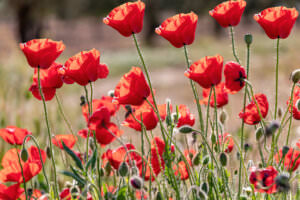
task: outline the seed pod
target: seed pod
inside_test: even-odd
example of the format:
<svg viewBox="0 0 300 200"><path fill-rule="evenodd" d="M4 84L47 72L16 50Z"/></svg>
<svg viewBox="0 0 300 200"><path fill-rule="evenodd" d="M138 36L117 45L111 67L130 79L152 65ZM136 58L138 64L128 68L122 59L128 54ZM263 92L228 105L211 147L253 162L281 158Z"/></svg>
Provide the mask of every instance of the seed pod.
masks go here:
<svg viewBox="0 0 300 200"><path fill-rule="evenodd" d="M227 113L223 110L222 111L219 118L220 121L223 125L226 121L227 117Z"/></svg>
<svg viewBox="0 0 300 200"><path fill-rule="evenodd" d="M24 148L22 148L21 153L21 157L22 161L26 162L28 159L28 153L26 149Z"/></svg>
<svg viewBox="0 0 300 200"><path fill-rule="evenodd" d="M264 131L262 127L260 127L256 129L255 133L256 137L256 141L259 141L264 134Z"/></svg>
<svg viewBox="0 0 300 200"><path fill-rule="evenodd" d="M223 151L220 155L219 159L222 166L226 166L227 164L227 157L225 153Z"/></svg>
<svg viewBox="0 0 300 200"><path fill-rule="evenodd" d="M132 178L131 176L130 182L131 186L135 189L140 190L142 188L143 184L143 180L138 176L133 176Z"/></svg>
<svg viewBox="0 0 300 200"><path fill-rule="evenodd" d="M244 36L244 40L247 45L250 45L252 43L253 39L252 34L249 33Z"/></svg>
<svg viewBox="0 0 300 200"><path fill-rule="evenodd" d="M126 162L122 162L119 167L118 172L121 177L123 177L127 176L129 171L129 167L127 163Z"/></svg>
<svg viewBox="0 0 300 200"><path fill-rule="evenodd" d="M181 126L179 129L179 132L185 134L191 133L193 131L192 127L188 125L183 125L185 126Z"/></svg>
<svg viewBox="0 0 300 200"><path fill-rule="evenodd" d="M291 78L294 84L295 82L295 84L298 83L300 80L300 69L297 69L293 71L291 75Z"/></svg>

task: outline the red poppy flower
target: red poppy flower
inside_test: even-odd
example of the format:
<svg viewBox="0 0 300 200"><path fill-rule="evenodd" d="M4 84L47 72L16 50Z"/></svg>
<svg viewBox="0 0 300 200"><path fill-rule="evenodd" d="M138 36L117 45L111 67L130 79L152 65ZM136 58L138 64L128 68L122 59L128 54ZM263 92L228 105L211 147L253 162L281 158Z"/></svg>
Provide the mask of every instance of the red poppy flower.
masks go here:
<svg viewBox="0 0 300 200"><path fill-rule="evenodd" d="M284 39L288 37L298 16L298 11L294 8L287 8L282 6L280 7L276 7L268 8L262 11L261 13L254 15L254 19L258 22L268 36L269 38L274 39L280 38Z"/></svg>
<svg viewBox="0 0 300 200"><path fill-rule="evenodd" d="M153 110L150 105L149 105L145 103L138 107L133 107L133 112L131 116L131 114L123 121L121 125L135 129L136 131L140 131L142 130L140 122L141 122L141 115L142 117L143 123L146 128L146 130L150 130L154 129L157 125L158 121L158 118ZM135 118L139 121L138 123L135 119Z"/></svg>
<svg viewBox="0 0 300 200"><path fill-rule="evenodd" d="M192 44L195 38L195 34L198 18L198 17L195 13L191 12L192 13L185 14L181 13L167 19L157 28L156 28L155 32L159 35L163 37L171 43L174 47L179 48L185 45L189 45Z"/></svg>
<svg viewBox="0 0 300 200"><path fill-rule="evenodd" d="M64 81L65 82L69 84L75 82L83 86L87 85L89 82L93 82L100 78L102 79L107 77L109 73L108 67L104 64L100 64L100 53L97 49L93 49L89 51L82 51L68 59L65 64L59 71L59 72L62 76Z"/></svg>
<svg viewBox="0 0 300 200"><path fill-rule="evenodd" d="M143 21L145 8L145 4L140 1L136 1L138 2L128 2L117 7L112 10L107 17L104 18L103 21L106 24L117 30L120 34L126 37L130 36L134 33L140 33L143 27Z"/></svg>
<svg viewBox="0 0 300 200"><path fill-rule="evenodd" d="M100 109L96 110L90 118L88 124L88 126L91 131L95 131L97 142L103 147L108 144L115 140L115 137L119 137L123 132L120 130L118 128L114 123L110 122L110 114L109 110L105 107L101 107Z"/></svg>
<svg viewBox="0 0 300 200"><path fill-rule="evenodd" d="M191 79L196 82L201 86L204 88L209 88L213 85L217 85L221 82L222 76L223 61L223 57L218 54L215 56L207 56L197 61L191 65L189 69L185 72L185 76Z"/></svg>
<svg viewBox="0 0 300 200"><path fill-rule="evenodd" d="M95 111L103 106L105 106L109 111L111 116L115 115L115 114L119 109L119 105L114 102L114 103L112 102L113 98L114 97L106 96L102 96L102 98L100 99L93 99L92 104L93 111L92 113L96 112ZM88 109L88 105L86 104L82 106L82 112L84 117L88 122L88 116L89 112Z"/></svg>
<svg viewBox="0 0 300 200"><path fill-rule="evenodd" d="M227 153L229 153L233 150L234 146L234 141L232 137L229 133L223 133L223 138L222 140L222 135L219 135L219 141L222 146L222 150L224 147L224 151Z"/></svg>
<svg viewBox="0 0 300 200"><path fill-rule="evenodd" d="M9 149L5 154L2 159L1 165L2 163L3 168L0 172L0 181L5 182L15 182L22 183L23 181L20 164L19 165L18 155L16 149ZM28 160L24 163L21 159L21 164L23 168L24 177L26 182L28 181L35 176L42 170L42 166L39 154L39 151L37 147L33 146L32 146L27 149L28 153ZM40 150L41 152L43 163L45 162L46 158L46 153L42 150ZM20 150L18 150L18 153L20 153Z"/></svg>
<svg viewBox="0 0 300 200"><path fill-rule="evenodd" d="M83 138L87 138L87 137L89 130L87 129L82 129L78 131L77 134ZM90 133L89 137L93 137L93 133L91 130Z"/></svg>
<svg viewBox="0 0 300 200"><path fill-rule="evenodd" d="M64 51L65 47L65 46L62 41L56 42L58 41L53 41L49 39L34 39L24 43L20 43L20 47L24 54L25 54L28 63L31 67L36 68L40 67L41 69L45 69L49 68L59 55Z"/></svg>
<svg viewBox="0 0 300 200"><path fill-rule="evenodd" d="M300 110L298 110L297 105L296 107L297 102L300 98L300 87L296 85L294 89L293 96L293 103L292 101L293 105L292 103L293 107L293 110L291 109L291 105L289 108L289 112L293 111L293 117L294 119L299 120L300 120ZM288 105L290 104L290 100L291 96L287 102L287 106Z"/></svg>
<svg viewBox="0 0 300 200"><path fill-rule="evenodd" d="M154 137L151 143L151 163L154 173L156 176L160 173L163 168L164 170L164 164L163 154L165 151L165 144L163 140L158 137Z"/></svg>
<svg viewBox="0 0 300 200"><path fill-rule="evenodd" d="M120 104L141 105L144 101L150 94L150 89L146 81L143 73L141 69L137 67L132 67L132 69L122 77L115 89L115 95L114 100Z"/></svg>
<svg viewBox="0 0 300 200"><path fill-rule="evenodd" d="M240 20L246 6L246 1L243 0L233 1L230 0L222 3L216 6L213 10L209 11L209 13L221 26L225 28L229 26L235 26L239 24Z"/></svg>
<svg viewBox="0 0 300 200"><path fill-rule="evenodd" d="M235 62L229 62L225 64L224 70L225 82L225 86L228 91L233 94L239 91L244 87L245 83L243 80L244 79L247 77L246 74L244 67Z"/></svg>
<svg viewBox="0 0 300 200"><path fill-rule="evenodd" d="M63 149L62 141L63 143L64 141L64 143L68 148L72 149L75 144L77 141L77 137L76 137L71 134L67 134L69 135L55 135L53 139L52 137L52 142L53 144L61 149Z"/></svg>
<svg viewBox="0 0 300 200"><path fill-rule="evenodd" d="M193 126L195 122L195 118L194 114L191 114L190 111L187 106L186 106L182 104L181 103L178 107L179 115L177 126L178 128L184 125L186 125Z"/></svg>
<svg viewBox="0 0 300 200"><path fill-rule="evenodd" d="M40 70L40 74L41 86L44 97L46 101L50 100L54 97L56 90L57 89L62 87L63 83L61 75L58 72L62 65L58 63L53 62L49 68ZM38 71L39 70L35 69L33 77L33 82L29 89L29 90L34 96L36 98L39 100L43 100L42 99L40 95L38 84Z"/></svg>
<svg viewBox="0 0 300 200"><path fill-rule="evenodd" d="M277 163L281 162L284 163L285 168L290 171L290 170L295 171L298 167L300 163L299 154L300 156L300 151L296 150L292 148L291 147L287 153L284 158L282 158L283 154L282 153L282 149L278 150L280 151L275 155L275 159Z"/></svg>
<svg viewBox="0 0 300 200"><path fill-rule="evenodd" d="M111 165L114 169L118 170L121 163L125 161L126 162L131 165L131 161L135 161L137 166L139 166L141 163L141 158L137 153L133 152L128 153L127 157L125 159L126 153L129 150L134 150L135 148L135 146L129 143L124 146L122 146L114 150L108 149L105 156L108 160Z"/></svg>
<svg viewBox="0 0 300 200"><path fill-rule="evenodd" d="M167 104L161 104L156 106L158 106L158 111L160 115L162 121L164 121L166 118L168 114L167 111ZM170 103L170 113L172 110L172 106Z"/></svg>
<svg viewBox="0 0 300 200"><path fill-rule="evenodd" d="M227 103L228 105L228 95L227 91L225 87L225 83L221 82L223 83L218 84L215 88L216 94L216 99L217 101L216 106L219 108L225 106ZM200 102L206 105L208 104L209 95L211 88L207 89L203 89L202 93L203 97L202 101L201 99ZM214 96L214 92L213 90L211 95L210 102L210 106L213 107L215 106Z"/></svg>
<svg viewBox="0 0 300 200"><path fill-rule="evenodd" d="M187 167L184 161L180 161L178 164L178 167L175 163L175 165L173 165L173 169L176 177L177 176L180 175L181 180L187 180L189 177L189 175Z"/></svg>
<svg viewBox="0 0 300 200"><path fill-rule="evenodd" d="M71 191L70 193L70 188L66 188L62 190L59 195L60 197L60 199L65 200L71 200L72 198Z"/></svg>
<svg viewBox="0 0 300 200"><path fill-rule="evenodd" d="M7 126L6 128L0 129L0 137L2 137L4 141L5 141L10 144L15 145L22 145L23 143L23 141L26 136L27 135L31 135L32 133L25 129L19 128L15 126ZM29 137L28 139L30 139Z"/></svg>
<svg viewBox="0 0 300 200"><path fill-rule="evenodd" d="M17 200L24 191L24 189L20 188L20 186L19 184L15 184L10 186L9 187L3 184L0 184L0 200Z"/></svg>
<svg viewBox="0 0 300 200"><path fill-rule="evenodd" d="M245 112L241 111L239 114L239 117L244 120L245 123L250 125L254 125L259 123L261 120L257 107L253 99L252 100L247 106L246 105ZM255 97L256 100L261 113L263 118L264 118L267 116L269 104L268 103L267 97L263 94L256 94Z"/></svg>
<svg viewBox="0 0 300 200"><path fill-rule="evenodd" d="M264 169L254 169L251 173L249 179L250 183L254 185L256 191L260 193L264 193L271 194L276 192L277 191L275 181L275 179L278 173L276 169L272 166L270 166Z"/></svg>
<svg viewBox="0 0 300 200"><path fill-rule="evenodd" d="M49 199L45 196L46 197L42 197L42 193L38 190L36 188L32 193L30 200L47 200ZM24 193L19 197L20 199L21 200L26 200L26 197Z"/></svg>

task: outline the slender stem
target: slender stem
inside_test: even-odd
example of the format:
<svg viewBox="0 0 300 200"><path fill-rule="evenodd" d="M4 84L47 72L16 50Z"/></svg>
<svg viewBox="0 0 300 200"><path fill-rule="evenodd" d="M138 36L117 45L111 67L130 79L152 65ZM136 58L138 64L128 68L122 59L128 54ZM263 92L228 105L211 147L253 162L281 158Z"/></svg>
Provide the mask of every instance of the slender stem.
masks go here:
<svg viewBox="0 0 300 200"><path fill-rule="evenodd" d="M213 88L214 98L214 105L215 119L216 129L217 141L219 140L218 125L219 127L218 122L217 106L217 100L215 86L216 88L215 84L212 88ZM218 142L218 147L219 153L221 149L220 146L220 142ZM208 102L208 106L210 103L211 102ZM223 134L221 138L222 138L223 141Z"/></svg>
<svg viewBox="0 0 300 200"><path fill-rule="evenodd" d="M280 38L277 39L276 54L276 70L275 85L275 104L274 117L275 121L277 117L277 113L278 99L278 76L279 60L279 44Z"/></svg>
<svg viewBox="0 0 300 200"><path fill-rule="evenodd" d="M59 198L58 192L57 177L56 169L56 165L54 160L53 147L51 136L51 133L48 118L47 108L43 92L42 93L42 89L40 77L40 67L38 67L38 84L40 95L42 99L46 123L48 136L50 148L51 158L54 174L54 187L55 197L58 198Z"/></svg>
<svg viewBox="0 0 300 200"><path fill-rule="evenodd" d="M233 54L237 62L240 64L240 61L238 57L236 52L234 38L234 33L233 28L234 27L230 26L230 33L231 37L232 47Z"/></svg>
<svg viewBox="0 0 300 200"><path fill-rule="evenodd" d="M26 186L26 181L24 176L23 167L21 163L20 155L18 151L17 145L15 145L15 149L18 156L18 160L21 170L21 172L23 180L24 189L26 200L28 200L28 192Z"/></svg>
<svg viewBox="0 0 300 200"><path fill-rule="evenodd" d="M293 92L296 84L294 82L292 89L291 98L290 96L290 101L289 106L290 104L291 112L290 110L291 115L289 123L288 134L286 140L286 146L288 145L289 141L289 139L291 128L293 116L293 99L294 95Z"/></svg>
<svg viewBox="0 0 300 200"><path fill-rule="evenodd" d="M85 85L84 87L86 99L86 101L88 105L88 118L91 117L90 105L91 107L89 100L87 87ZM88 130L88 132L86 140L86 161L88 161L89 151L89 142L90 130Z"/></svg>
<svg viewBox="0 0 300 200"><path fill-rule="evenodd" d="M213 89L212 87L210 90L210 91L208 99L207 107L206 116L206 124L205 133L205 137L207 137L208 131L209 122L208 124L209 121L209 114L211 97Z"/></svg>
<svg viewBox="0 0 300 200"><path fill-rule="evenodd" d="M205 132L204 131L204 124L202 112L198 94L196 90L195 84L194 84L193 80L190 79L190 85L191 85L194 97L194 98L196 102L199 118L200 125L201 131ZM184 46L184 50L185 56L187 67L188 69L190 66L188 55L187 48L185 44Z"/></svg>
<svg viewBox="0 0 300 200"><path fill-rule="evenodd" d="M62 105L57 94L55 94L56 99L58 106L60 112L67 126L72 134L75 135L72 128L71 124L68 120L62 108Z"/></svg>

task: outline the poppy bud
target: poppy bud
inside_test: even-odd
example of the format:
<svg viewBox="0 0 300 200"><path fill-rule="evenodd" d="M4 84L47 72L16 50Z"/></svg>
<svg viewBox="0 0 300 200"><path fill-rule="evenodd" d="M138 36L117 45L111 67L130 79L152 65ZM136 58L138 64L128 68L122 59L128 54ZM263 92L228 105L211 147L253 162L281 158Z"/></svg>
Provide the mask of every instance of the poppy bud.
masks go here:
<svg viewBox="0 0 300 200"><path fill-rule="evenodd" d="M278 110L277 115L278 113L278 118L281 118L283 113L283 111L281 107L279 107Z"/></svg>
<svg viewBox="0 0 300 200"><path fill-rule="evenodd" d="M198 190L197 193L197 197L202 200L206 200L207 198L207 196L205 192L201 190Z"/></svg>
<svg viewBox="0 0 300 200"><path fill-rule="evenodd" d="M27 191L28 196L31 197L33 194L33 189L31 188L30 187Z"/></svg>
<svg viewBox="0 0 300 200"><path fill-rule="evenodd" d="M80 106L84 106L86 103L85 97L82 95L80 98Z"/></svg>
<svg viewBox="0 0 300 200"><path fill-rule="evenodd" d="M130 183L133 188L139 190L141 189L143 184L143 180L139 177L138 176L134 176L130 179Z"/></svg>
<svg viewBox="0 0 300 200"><path fill-rule="evenodd" d="M200 156L201 154L199 151L194 157L192 161L192 162L194 166L198 166L200 164L201 160Z"/></svg>
<svg viewBox="0 0 300 200"><path fill-rule="evenodd" d="M131 166L131 175L138 175L139 173L139 168L138 170L137 166L133 166L132 168Z"/></svg>
<svg viewBox="0 0 300 200"><path fill-rule="evenodd" d="M103 177L105 172L104 171L104 170L101 166L100 170L100 174L99 172L101 178L102 177Z"/></svg>
<svg viewBox="0 0 300 200"><path fill-rule="evenodd" d="M179 132L185 134L191 133L193 130L193 128L192 127L188 125L183 125L185 126L181 126L179 129Z"/></svg>
<svg viewBox="0 0 300 200"><path fill-rule="evenodd" d="M223 151L220 155L219 159L222 166L226 166L227 164L227 157L225 153Z"/></svg>
<svg viewBox="0 0 300 200"><path fill-rule="evenodd" d="M222 124L224 124L227 118L227 114L226 111L222 110L221 114L220 115L219 119Z"/></svg>
<svg viewBox="0 0 300 200"><path fill-rule="evenodd" d="M119 167L118 172L121 177L124 177L128 175L129 167L127 163L126 162L122 162L120 166Z"/></svg>
<svg viewBox="0 0 300 200"><path fill-rule="evenodd" d="M50 158L51 158L52 154L51 155L51 150L49 146L47 146L46 151L47 157Z"/></svg>
<svg viewBox="0 0 300 200"><path fill-rule="evenodd" d="M251 148L250 144L246 143L245 142L244 147L245 152L246 152Z"/></svg>
<svg viewBox="0 0 300 200"><path fill-rule="evenodd" d="M209 155L207 155L203 157L202 162L203 165L207 165L210 161L210 159Z"/></svg>
<svg viewBox="0 0 300 200"><path fill-rule="evenodd" d="M175 112L171 114L171 119L175 122L173 123L177 123L179 118L180 118L179 114L178 116L176 112Z"/></svg>
<svg viewBox="0 0 300 200"><path fill-rule="evenodd" d="M264 134L264 131L262 127L260 127L256 129L255 133L256 137L256 141L259 141Z"/></svg>
<svg viewBox="0 0 300 200"><path fill-rule="evenodd" d="M300 81L300 69L297 69L293 71L291 75L291 80L294 81L292 82L296 84L297 83Z"/></svg>
<svg viewBox="0 0 300 200"><path fill-rule="evenodd" d="M295 104L298 111L300 110L300 100L299 98L296 102L296 104Z"/></svg>
<svg viewBox="0 0 300 200"><path fill-rule="evenodd" d="M253 39L252 34L248 33L250 34L246 34L244 37L244 40L247 45L250 45L252 43Z"/></svg>
<svg viewBox="0 0 300 200"><path fill-rule="evenodd" d="M158 200L162 200L163 198L163 197L161 193L161 192L158 191L156 194L156 195L155 199Z"/></svg>
<svg viewBox="0 0 300 200"><path fill-rule="evenodd" d="M288 152L290 148L287 146L283 146L282 151L282 157L284 157Z"/></svg>
<svg viewBox="0 0 300 200"><path fill-rule="evenodd" d="M273 121L267 126L266 126L265 130L265 134L267 137L273 135L279 127L280 126L279 122L275 121Z"/></svg>
<svg viewBox="0 0 300 200"><path fill-rule="evenodd" d="M209 191L209 187L208 183L204 182L200 185L200 189L206 193L206 195Z"/></svg>
<svg viewBox="0 0 300 200"><path fill-rule="evenodd" d="M216 142L216 135L214 134L211 135L211 140L212 144L215 144Z"/></svg>
<svg viewBox="0 0 300 200"><path fill-rule="evenodd" d="M132 113L132 109L131 105L125 105L125 110L126 108L127 112Z"/></svg>
<svg viewBox="0 0 300 200"><path fill-rule="evenodd" d="M275 179L275 183L277 187L276 187L279 192L288 192L290 190L289 177L290 179L289 174L285 173L281 174L279 174Z"/></svg>
<svg viewBox="0 0 300 200"><path fill-rule="evenodd" d="M109 90L107 94L109 95L107 96L114 97L114 90Z"/></svg>
<svg viewBox="0 0 300 200"><path fill-rule="evenodd" d="M95 138L89 137L89 146L92 151L94 151L95 147L94 139Z"/></svg>
<svg viewBox="0 0 300 200"><path fill-rule="evenodd" d="M22 148L21 153L21 158L25 163L28 159L28 153L26 149L24 148Z"/></svg>

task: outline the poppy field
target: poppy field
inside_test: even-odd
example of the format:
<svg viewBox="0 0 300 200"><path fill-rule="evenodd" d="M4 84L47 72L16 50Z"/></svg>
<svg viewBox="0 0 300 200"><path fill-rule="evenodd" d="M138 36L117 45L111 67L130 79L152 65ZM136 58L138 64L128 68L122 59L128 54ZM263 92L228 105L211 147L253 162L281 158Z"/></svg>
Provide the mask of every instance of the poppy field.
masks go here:
<svg viewBox="0 0 300 200"><path fill-rule="evenodd" d="M176 93L190 92L194 106L182 104L176 99L160 100L161 89L153 83L153 66L147 62L148 51L143 51L143 44L138 35L143 31L146 3L139 0L134 2L127 2L111 10L102 21L106 28L117 32L119 36L131 41L138 62L123 74L116 85L111 85L111 91L100 91L95 83L110 79L111 69L109 64L102 61L104 56L101 49L83 50L68 58L63 62L58 62L62 54L67 48L63 41L56 41L49 38L35 39L19 44L19 49L27 63L25 67L32 69L31 85L27 85L30 97L34 98L36 107L41 107L42 114L34 120L35 129L31 130L19 125L23 123L6 124L1 117L0 137L6 144L1 148L0 187L0 200L65 200L86 199L90 200L109 199L123 200L128 199L161 199L165 200L178 199L227 199L250 200L300 199L300 179L299 175L300 155L300 139L293 133L300 119L300 69L290 70L286 67L283 71L281 48L291 37L298 15L296 8L288 8L284 6L272 7L259 11L252 18L264 34L264 41L273 41L275 48L271 51L274 55L272 70L266 68L261 78L271 77L268 84L254 85L252 51L256 34L246 33L240 41L236 39L234 29L239 26L247 4L245 0L225 1L211 9L207 15L221 27L229 33L228 46L219 46L213 54L191 60L191 52L195 39L199 16L193 12L176 14L167 18L153 31L169 46L180 51L184 64L179 77L190 86L182 91L177 89ZM74 106L74 100L57 91L64 87L79 88L81 93L74 92L81 105ZM81 112L82 129L77 129L78 125L68 112L79 108ZM218 48L230 52L231 60L219 53ZM225 108L231 104L239 113L227 112ZM290 77L286 84L281 84L279 76ZM282 102L282 90L290 95ZM65 125L67 132L56 126L61 122ZM228 99L237 95L239 99L234 103ZM246 56L241 56L240 46L244 47ZM13 103L7 96L4 104ZM53 119L54 111L59 116ZM176 90L176 82L171 88ZM32 111L32 115L36 114L37 109ZM43 138L39 132L45 132ZM164 77L172 76L171 72Z"/></svg>

